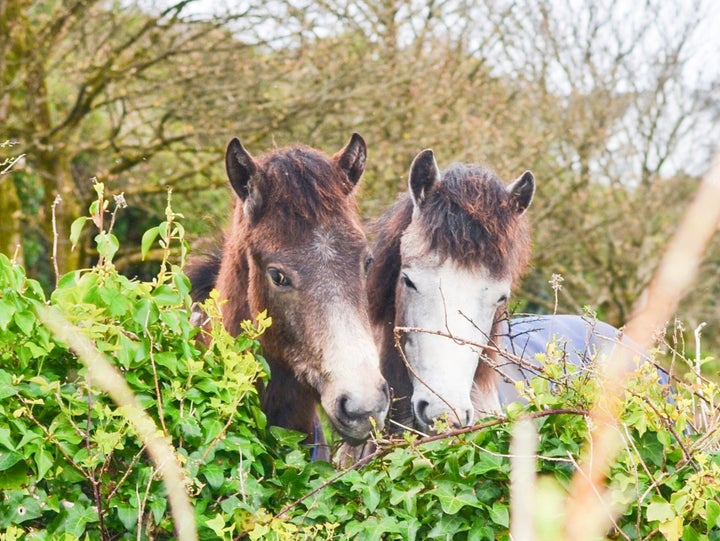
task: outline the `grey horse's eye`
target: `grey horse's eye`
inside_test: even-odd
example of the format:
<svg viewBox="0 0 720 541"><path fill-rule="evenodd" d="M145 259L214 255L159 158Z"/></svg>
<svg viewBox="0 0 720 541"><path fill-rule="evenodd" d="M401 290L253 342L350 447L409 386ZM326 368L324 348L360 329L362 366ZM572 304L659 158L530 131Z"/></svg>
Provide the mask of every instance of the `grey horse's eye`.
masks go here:
<svg viewBox="0 0 720 541"><path fill-rule="evenodd" d="M289 287L292 285L291 281L283 272L276 268L270 267L267 272L274 284L279 287Z"/></svg>
<svg viewBox="0 0 720 541"><path fill-rule="evenodd" d="M501 295L497 301L498 306L499 305L504 303L507 302L508 298L508 296L507 294L503 294L502 297Z"/></svg>
<svg viewBox="0 0 720 541"><path fill-rule="evenodd" d="M417 291L417 287L415 285L405 273L403 273L401 277L401 282L407 287L413 290Z"/></svg>

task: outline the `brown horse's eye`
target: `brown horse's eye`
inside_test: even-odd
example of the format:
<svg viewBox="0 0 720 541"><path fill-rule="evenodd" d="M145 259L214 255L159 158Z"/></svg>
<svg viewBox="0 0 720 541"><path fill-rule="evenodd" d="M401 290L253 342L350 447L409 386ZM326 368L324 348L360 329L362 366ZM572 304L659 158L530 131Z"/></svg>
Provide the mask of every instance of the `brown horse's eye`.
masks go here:
<svg viewBox="0 0 720 541"><path fill-rule="evenodd" d="M370 267L373 264L374 260L374 259L371 255L367 256L364 262L364 272L367 273Z"/></svg>
<svg viewBox="0 0 720 541"><path fill-rule="evenodd" d="M267 272L273 282L276 286L283 287L288 287L292 285L290 279L282 272L278 269L273 267L269 267Z"/></svg>

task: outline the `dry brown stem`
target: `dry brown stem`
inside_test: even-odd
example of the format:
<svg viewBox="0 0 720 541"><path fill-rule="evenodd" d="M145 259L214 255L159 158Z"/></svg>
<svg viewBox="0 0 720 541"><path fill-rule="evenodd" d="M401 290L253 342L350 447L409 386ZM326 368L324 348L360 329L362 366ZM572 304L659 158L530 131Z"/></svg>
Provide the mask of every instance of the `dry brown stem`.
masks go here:
<svg viewBox="0 0 720 541"><path fill-rule="evenodd" d="M88 377L92 384L108 394L125 416L146 447L149 455L165 485L175 526L177 539L181 541L197 541L197 535L193 508L185 489L185 479L182 469L177 460L174 449L139 403L123 377L106 359L82 331L70 323L56 310L38 304L37 309L38 317L50 330L58 340L68 345L71 349L85 365L88 371Z"/></svg>
<svg viewBox="0 0 720 541"><path fill-rule="evenodd" d="M625 334L645 349L652 348L658 335L672 317L682 297L695 278L706 248L720 223L720 153L716 153L709 171L705 175L675 234L671 240L655 274L647 289L637 303L633 315L625 328ZM626 368L633 359L633 352L627 348L615 347L603 370L604 391L591 411L592 432L586 455L572 481L566 509L565 538L569 541L579 541L602 538L612 521L602 500L607 500L608 492L604 484L609 467L622 444L618 421L623 393Z"/></svg>

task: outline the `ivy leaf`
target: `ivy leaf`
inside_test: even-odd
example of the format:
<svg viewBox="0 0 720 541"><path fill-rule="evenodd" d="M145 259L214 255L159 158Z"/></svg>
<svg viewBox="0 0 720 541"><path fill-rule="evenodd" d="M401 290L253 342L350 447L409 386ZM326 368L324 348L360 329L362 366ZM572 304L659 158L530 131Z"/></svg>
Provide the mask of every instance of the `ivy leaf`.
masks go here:
<svg viewBox="0 0 720 541"><path fill-rule="evenodd" d="M214 518L206 521L204 525L211 529L219 538L224 538L225 521L221 514L217 514Z"/></svg>
<svg viewBox="0 0 720 541"><path fill-rule="evenodd" d="M146 328L157 320L159 316L159 312L156 304L149 299L145 298L137 302L135 306L135 313L133 317L134 321Z"/></svg>
<svg viewBox="0 0 720 541"><path fill-rule="evenodd" d="M138 520L138 509L129 505L119 504L115 506L116 510L117 510L118 518L123 525L127 530L132 531L136 529Z"/></svg>
<svg viewBox="0 0 720 541"><path fill-rule="evenodd" d="M23 458L21 454L13 451L11 452L0 450L0 471L4 471L10 468L20 461Z"/></svg>
<svg viewBox="0 0 720 541"><path fill-rule="evenodd" d="M164 284L159 286L153 291L152 296L159 306L171 306L179 304L182 302L182 298L178 292L171 286L167 284Z"/></svg>
<svg viewBox="0 0 720 541"><path fill-rule="evenodd" d="M429 492L437 497L443 511L447 514L455 514L465 506L480 507L477 497L473 491L467 488L460 492L456 492L458 485L450 481L438 482L438 487Z"/></svg>
<svg viewBox="0 0 720 541"><path fill-rule="evenodd" d="M486 524L479 522L475 522L471 527L468 533L468 541L483 541L488 539L492 539L496 538L493 528Z"/></svg>
<svg viewBox="0 0 720 541"><path fill-rule="evenodd" d="M16 309L14 305L9 300L0 299L0 330L6 330L9 323Z"/></svg>
<svg viewBox="0 0 720 541"><path fill-rule="evenodd" d="M224 470L220 465L211 463L203 467L201 471L210 486L214 489L220 488L225 481Z"/></svg>
<svg viewBox="0 0 720 541"><path fill-rule="evenodd" d="M475 463L470 471L470 475L477 476L481 476L490 472L505 472L509 471L509 462L502 457L489 453L481 453L477 455Z"/></svg>
<svg viewBox="0 0 720 541"><path fill-rule="evenodd" d="M24 462L19 462L14 466L2 472L0 476L0 491L18 490L27 487L28 476L32 474L30 473ZM0 505L0 515L2 515L2 505Z"/></svg>
<svg viewBox="0 0 720 541"><path fill-rule="evenodd" d="M706 514L708 526L709 529L720 527L720 504L710 498L706 503Z"/></svg>
<svg viewBox="0 0 720 541"><path fill-rule="evenodd" d="M5 371L0 369L0 400L16 395L18 391L12 381L12 377L9 373ZM3 431L7 431L8 436L10 432L4 427L0 429L0 443L4 443L1 437ZM14 447L7 447L14 450Z"/></svg>
<svg viewBox="0 0 720 541"><path fill-rule="evenodd" d="M660 525L658 529L665 537L666 541L679 541L682 535L683 531L683 516L676 516L671 520L664 523Z"/></svg>
<svg viewBox="0 0 720 541"><path fill-rule="evenodd" d="M670 503L665 501L652 501L647 507L646 514L648 521L658 521L663 522L668 521L674 517L675 517L675 513Z"/></svg>
<svg viewBox="0 0 720 541"><path fill-rule="evenodd" d="M156 523L160 523L163 516L167 509L167 499L164 497L152 500L149 505Z"/></svg>
<svg viewBox="0 0 720 541"><path fill-rule="evenodd" d="M32 331L36 320L34 316L31 312L21 311L14 314L14 320L19 329L27 336L32 336Z"/></svg>
<svg viewBox="0 0 720 541"><path fill-rule="evenodd" d="M505 527L509 527L509 511L507 505L499 502L494 502L490 510L490 518L494 523Z"/></svg>
<svg viewBox="0 0 720 541"><path fill-rule="evenodd" d="M363 491L363 501L369 513L374 513L378 506L380 502L381 497L378 485L367 485Z"/></svg>
<svg viewBox="0 0 720 541"><path fill-rule="evenodd" d="M35 461L37 469L37 479L40 480L44 478L48 470L52 467L53 463L53 457L44 447L39 447L35 454Z"/></svg>
<svg viewBox="0 0 720 541"><path fill-rule="evenodd" d="M189 279L184 275L179 267L173 266L172 270L174 274L173 275L173 283L177 290L179 295L183 298L189 294L191 289L191 283Z"/></svg>
<svg viewBox="0 0 720 541"><path fill-rule="evenodd" d="M173 375L177 375L177 371L178 363L176 355L174 352L161 352L155 354L153 358L156 364L165 367L169 369Z"/></svg>
<svg viewBox="0 0 720 541"><path fill-rule="evenodd" d="M14 515L14 522L21 523L31 520L35 520L43 514L38 500L32 497L26 497L17 505L13 506Z"/></svg>
<svg viewBox="0 0 720 541"><path fill-rule="evenodd" d="M10 430L5 427L0 427L0 443L8 449L12 451L16 451L16 446L14 445L10 436ZM0 371L1 376L4 372Z"/></svg>

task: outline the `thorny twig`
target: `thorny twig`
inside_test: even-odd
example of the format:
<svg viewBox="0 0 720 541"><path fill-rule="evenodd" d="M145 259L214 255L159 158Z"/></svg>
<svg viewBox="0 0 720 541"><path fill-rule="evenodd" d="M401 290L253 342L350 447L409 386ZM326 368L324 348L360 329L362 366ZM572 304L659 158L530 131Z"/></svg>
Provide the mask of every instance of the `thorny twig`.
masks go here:
<svg viewBox="0 0 720 541"><path fill-rule="evenodd" d="M497 417L497 418L470 426L452 430L439 434L419 438L409 443L405 440L390 440L386 446L378 448L373 452L357 460L311 491L283 507L273 518L282 518L292 509L311 497L317 494L353 470L359 469L376 459L385 456L395 449L409 445L415 448L428 443L445 439L451 439L465 434L469 434L495 426L511 422L507 417ZM587 416L588 410L566 409L555 409L529 413L526 417L533 420L554 415L566 414Z"/></svg>
<svg viewBox="0 0 720 541"><path fill-rule="evenodd" d="M410 374L427 388L432 393L448 406L457 419L461 419L454 407L443 397L439 394L419 376L407 359L404 350L401 345L401 331L406 328L396 327L393 332L394 334L395 346L400 355L401 358L407 369ZM443 336L447 336L444 333Z"/></svg>

